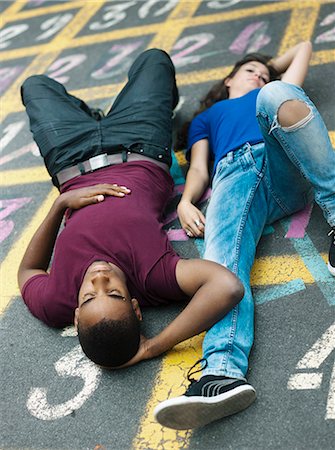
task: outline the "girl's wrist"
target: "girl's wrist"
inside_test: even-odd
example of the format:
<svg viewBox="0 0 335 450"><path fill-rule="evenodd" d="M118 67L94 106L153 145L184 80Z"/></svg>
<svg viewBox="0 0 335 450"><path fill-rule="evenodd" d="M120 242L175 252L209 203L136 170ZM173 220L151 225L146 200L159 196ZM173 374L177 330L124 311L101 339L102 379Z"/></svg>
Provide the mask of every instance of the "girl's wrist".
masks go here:
<svg viewBox="0 0 335 450"><path fill-rule="evenodd" d="M187 198L181 198L180 202L178 203L181 204L192 204L192 203L191 199Z"/></svg>

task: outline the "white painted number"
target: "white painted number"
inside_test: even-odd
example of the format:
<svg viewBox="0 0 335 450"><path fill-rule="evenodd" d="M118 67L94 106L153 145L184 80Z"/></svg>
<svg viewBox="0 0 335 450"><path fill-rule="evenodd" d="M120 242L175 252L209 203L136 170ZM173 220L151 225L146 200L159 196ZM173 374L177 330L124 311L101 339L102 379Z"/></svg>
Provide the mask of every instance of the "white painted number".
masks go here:
<svg viewBox="0 0 335 450"><path fill-rule="evenodd" d="M157 17L173 9L178 2L180 0L170 0L163 2L160 0L147 0L141 7L138 12L138 16L142 19L146 18L149 14L151 9L154 5L160 5L163 3L164 6L158 10L152 15L155 17Z"/></svg>
<svg viewBox="0 0 335 450"><path fill-rule="evenodd" d="M142 43L142 41L137 41L137 42L125 44L114 44L108 52L114 55L106 61L104 66L95 71L91 74L92 78L97 79L105 79L123 73L128 69L131 64L131 60L129 57Z"/></svg>
<svg viewBox="0 0 335 450"><path fill-rule="evenodd" d="M136 1L132 1L128 2L124 2L121 4L112 5L105 8L106 13L103 16L103 22L94 22L89 25L90 30L104 30L113 26L125 19L127 15L125 10L136 4Z"/></svg>
<svg viewBox="0 0 335 450"><path fill-rule="evenodd" d="M214 35L210 33L202 33L195 35L187 36L181 39L174 45L173 50L181 50L178 52L173 54L172 59L176 67L182 67L188 64L198 63L203 57L207 56L206 54L190 55L194 51L205 46L214 39Z"/></svg>
<svg viewBox="0 0 335 450"><path fill-rule="evenodd" d="M335 323L326 330L326 332L315 343L299 362L296 367L297 370L302 370L303 372L292 374L288 381L287 389L294 390L320 389L323 377L323 373L319 371L321 364L335 351ZM335 362L334 364L331 377L327 403L325 420L330 419L335 420Z"/></svg>
<svg viewBox="0 0 335 450"><path fill-rule="evenodd" d="M72 69L82 64L88 57L84 54L74 54L65 56L56 60L48 69L48 75L52 78L61 83L65 83L68 82L70 77L64 74L68 72Z"/></svg>
<svg viewBox="0 0 335 450"><path fill-rule="evenodd" d="M245 27L242 31L229 47L230 51L235 54L241 54L248 53L257 52L271 41L270 35L267 35L268 23L264 21L252 23Z"/></svg>
<svg viewBox="0 0 335 450"><path fill-rule="evenodd" d="M212 9L222 9L227 8L233 5L237 4L241 2L241 0L213 0L208 2L207 6Z"/></svg>
<svg viewBox="0 0 335 450"><path fill-rule="evenodd" d="M17 25L11 26L4 29L0 31L0 49L2 49L6 48L12 44L11 39L21 34L26 31L29 27L27 24L19 24Z"/></svg>
<svg viewBox="0 0 335 450"><path fill-rule="evenodd" d="M25 121L20 121L9 124L4 130L4 134L1 138L0 141L0 154L4 149L17 135L22 129L25 125Z"/></svg>
<svg viewBox="0 0 335 450"><path fill-rule="evenodd" d="M315 39L315 43L318 44L326 42L331 42L335 41L335 27L334 27L329 30L321 34ZM330 14L322 21L320 25L324 27L335 23L335 13L331 13L333 14Z"/></svg>
<svg viewBox="0 0 335 450"><path fill-rule="evenodd" d="M73 15L74 14L68 13L66 14L53 16L53 17L43 22L41 26L41 30L45 30L45 32L36 37L37 42L38 41L49 38L55 34L60 30L72 19Z"/></svg>
<svg viewBox="0 0 335 450"><path fill-rule="evenodd" d="M30 413L35 417L41 420L55 420L66 416L70 414L81 407L97 388L99 384L101 376L101 369L92 362L88 360L82 351L79 344L76 347L60 359L55 364L55 369L59 376L64 377L80 377L84 382L84 387L76 396L62 404L50 405L47 398L47 388L32 388L29 393L27 403L27 407Z"/></svg>

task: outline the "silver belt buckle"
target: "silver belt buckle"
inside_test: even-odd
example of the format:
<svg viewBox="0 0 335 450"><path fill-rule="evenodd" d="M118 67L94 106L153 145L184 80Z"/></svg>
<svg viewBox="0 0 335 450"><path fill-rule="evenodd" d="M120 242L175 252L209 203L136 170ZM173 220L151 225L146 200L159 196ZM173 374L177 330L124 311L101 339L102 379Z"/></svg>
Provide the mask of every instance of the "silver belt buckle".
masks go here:
<svg viewBox="0 0 335 450"><path fill-rule="evenodd" d="M90 171L94 171L100 168L105 167L109 165L107 157L107 153L98 155L92 157L88 160L90 168L89 166Z"/></svg>

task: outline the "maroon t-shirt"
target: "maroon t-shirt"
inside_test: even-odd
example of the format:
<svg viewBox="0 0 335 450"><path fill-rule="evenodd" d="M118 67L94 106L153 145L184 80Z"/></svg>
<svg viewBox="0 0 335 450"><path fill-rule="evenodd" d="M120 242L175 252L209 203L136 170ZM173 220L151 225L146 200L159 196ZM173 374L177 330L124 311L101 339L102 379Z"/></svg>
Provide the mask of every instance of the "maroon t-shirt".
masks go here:
<svg viewBox="0 0 335 450"><path fill-rule="evenodd" d="M33 276L25 284L22 291L23 298L32 314L50 326L60 327L73 323L74 311L77 306L79 289L87 268L95 261L100 260L115 263L127 276L127 285L131 296L137 298L141 306L156 305L185 300L187 296L180 289L176 279L175 270L179 257L173 249L162 226L161 216L173 190L173 182L170 175L153 163L141 161L111 166L70 180L62 188L62 192L69 190L101 183L113 183L130 188L132 193L122 198L109 196L101 203L92 205L67 213L65 226L57 238L50 273Z"/></svg>

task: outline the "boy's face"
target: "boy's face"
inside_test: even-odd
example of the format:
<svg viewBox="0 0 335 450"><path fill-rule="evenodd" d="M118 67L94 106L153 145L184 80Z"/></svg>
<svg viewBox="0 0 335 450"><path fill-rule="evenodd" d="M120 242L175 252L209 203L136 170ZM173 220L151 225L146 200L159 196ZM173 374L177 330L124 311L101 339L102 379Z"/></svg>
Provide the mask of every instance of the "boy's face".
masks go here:
<svg viewBox="0 0 335 450"><path fill-rule="evenodd" d="M111 319L115 320L123 318L134 311L139 316L137 312L138 306L136 299L132 299L127 288L126 279L124 273L116 266L107 262L101 261L95 261L87 270L80 288L78 298L78 307L75 313L75 326L80 321L83 326L92 326L103 319Z"/></svg>

